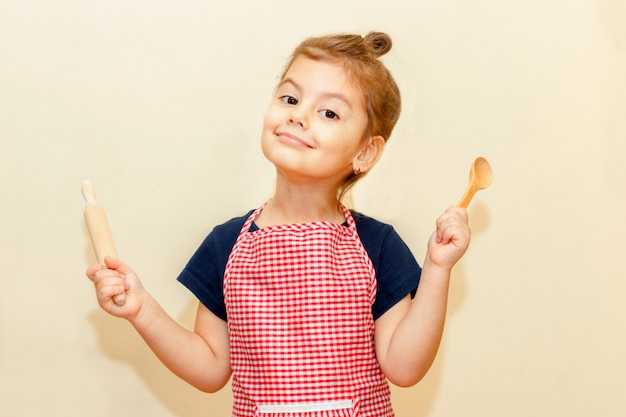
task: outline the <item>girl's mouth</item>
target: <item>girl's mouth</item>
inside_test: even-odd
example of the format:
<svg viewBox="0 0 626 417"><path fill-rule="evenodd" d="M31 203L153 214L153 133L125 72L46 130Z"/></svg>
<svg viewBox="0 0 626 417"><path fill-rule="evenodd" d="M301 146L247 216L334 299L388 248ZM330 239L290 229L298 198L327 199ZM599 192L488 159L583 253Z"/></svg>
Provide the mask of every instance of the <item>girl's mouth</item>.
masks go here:
<svg viewBox="0 0 626 417"><path fill-rule="evenodd" d="M276 135L280 141L286 144L298 147L303 147L313 149L314 147L306 141L295 135L285 132L275 132Z"/></svg>

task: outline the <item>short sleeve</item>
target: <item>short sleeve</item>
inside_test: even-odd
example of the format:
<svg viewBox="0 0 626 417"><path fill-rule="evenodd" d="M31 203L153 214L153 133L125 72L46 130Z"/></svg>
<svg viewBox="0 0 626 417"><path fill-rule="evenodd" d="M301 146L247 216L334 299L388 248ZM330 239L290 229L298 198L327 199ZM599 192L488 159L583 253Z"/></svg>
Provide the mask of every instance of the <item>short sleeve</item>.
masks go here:
<svg viewBox="0 0 626 417"><path fill-rule="evenodd" d="M393 227L357 213L353 214L361 240L374 266L377 280L377 289L376 298L371 310L375 321L392 307L408 295L414 296L418 286L421 274L421 268L411 251Z"/></svg>
<svg viewBox="0 0 626 417"><path fill-rule="evenodd" d="M218 317L226 321L227 317L223 294L223 281L226 265L231 251L248 214L243 217L234 218L227 222L214 228L203 241L178 277L177 280L190 290L198 299L205 306Z"/></svg>

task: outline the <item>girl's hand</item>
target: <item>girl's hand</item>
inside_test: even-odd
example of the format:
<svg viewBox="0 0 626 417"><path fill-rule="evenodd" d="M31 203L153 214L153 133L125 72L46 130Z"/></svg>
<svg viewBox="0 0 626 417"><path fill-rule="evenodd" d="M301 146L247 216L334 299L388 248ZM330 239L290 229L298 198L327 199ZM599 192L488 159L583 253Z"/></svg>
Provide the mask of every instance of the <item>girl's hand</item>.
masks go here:
<svg viewBox="0 0 626 417"><path fill-rule="evenodd" d="M92 265L86 272L87 277L95 284L97 300L101 308L110 314L122 318L131 319L135 317L141 309L146 297L146 293L141 283L135 273L130 267L119 260L107 256L104 260L105 264ZM126 292L126 296L125 303L121 306L116 304L112 298L123 293Z"/></svg>
<svg viewBox="0 0 626 417"><path fill-rule="evenodd" d="M471 233L468 222L467 210L454 206L447 209L436 221L436 230L431 237L428 244L428 250L426 259L433 264L442 268L451 269L466 251L470 243Z"/></svg>

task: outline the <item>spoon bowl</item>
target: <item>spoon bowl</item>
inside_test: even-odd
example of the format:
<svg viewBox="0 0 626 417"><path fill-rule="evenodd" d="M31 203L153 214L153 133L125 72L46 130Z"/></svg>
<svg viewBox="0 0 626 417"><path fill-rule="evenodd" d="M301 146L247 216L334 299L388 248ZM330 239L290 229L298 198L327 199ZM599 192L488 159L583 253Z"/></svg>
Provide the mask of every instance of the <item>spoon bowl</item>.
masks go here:
<svg viewBox="0 0 626 417"><path fill-rule="evenodd" d="M488 188L491 184L493 180L493 171L488 161L482 157L478 157L473 162L470 169L468 186L463 196L457 205L458 207L465 208L468 206L475 193L480 190Z"/></svg>

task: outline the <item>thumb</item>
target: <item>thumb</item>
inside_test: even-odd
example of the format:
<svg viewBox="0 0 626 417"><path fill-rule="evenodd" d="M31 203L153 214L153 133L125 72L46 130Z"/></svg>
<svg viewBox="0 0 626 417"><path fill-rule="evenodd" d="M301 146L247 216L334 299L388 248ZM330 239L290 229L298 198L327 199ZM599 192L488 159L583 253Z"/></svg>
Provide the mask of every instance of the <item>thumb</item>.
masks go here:
<svg viewBox="0 0 626 417"><path fill-rule="evenodd" d="M105 256L104 261L105 264L108 269L115 270L125 275L129 275L134 273L131 267L127 265L118 259L109 256Z"/></svg>

